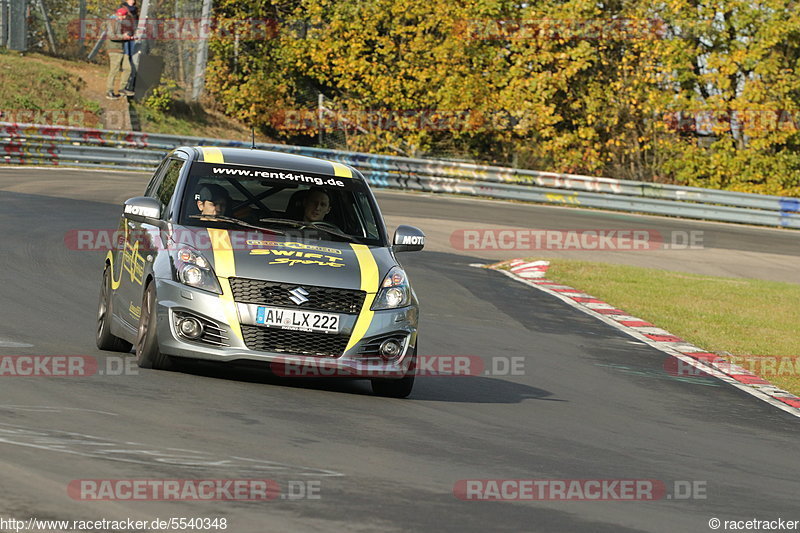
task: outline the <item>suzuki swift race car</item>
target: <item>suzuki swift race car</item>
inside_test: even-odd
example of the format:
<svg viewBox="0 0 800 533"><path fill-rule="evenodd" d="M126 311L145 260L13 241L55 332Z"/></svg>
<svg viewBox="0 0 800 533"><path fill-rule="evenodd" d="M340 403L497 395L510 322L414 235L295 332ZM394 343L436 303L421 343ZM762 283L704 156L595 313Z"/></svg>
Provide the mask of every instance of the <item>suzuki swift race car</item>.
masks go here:
<svg viewBox="0 0 800 533"><path fill-rule="evenodd" d="M417 348L418 300L395 253L423 249L425 235L417 228L400 225L390 241L374 196L359 171L345 165L313 158L251 149L180 147L168 154L155 172L143 196L125 202L114 249L106 255L98 313L97 346L105 350L128 351L134 346L139 366L170 370L188 359L230 362L263 362L284 375L370 378L375 394L405 398L412 391Z"/></svg>

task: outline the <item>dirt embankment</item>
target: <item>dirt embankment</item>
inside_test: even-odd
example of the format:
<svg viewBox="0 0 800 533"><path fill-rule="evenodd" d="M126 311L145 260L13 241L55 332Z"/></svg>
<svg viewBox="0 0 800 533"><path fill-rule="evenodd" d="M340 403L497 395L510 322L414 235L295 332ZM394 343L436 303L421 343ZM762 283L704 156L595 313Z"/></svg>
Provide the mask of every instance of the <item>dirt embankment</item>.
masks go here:
<svg viewBox="0 0 800 533"><path fill-rule="evenodd" d="M131 130L129 101L125 98L110 100L105 97L108 68L105 62L107 56L101 51L99 63L50 57L42 54L22 54L0 51L0 121L26 122L119 130ZM214 110L212 101L192 105L176 100L172 110L166 112L150 111L141 101L135 105L142 131L200 137L249 140L250 134L248 127ZM258 141L272 141L259 135Z"/></svg>

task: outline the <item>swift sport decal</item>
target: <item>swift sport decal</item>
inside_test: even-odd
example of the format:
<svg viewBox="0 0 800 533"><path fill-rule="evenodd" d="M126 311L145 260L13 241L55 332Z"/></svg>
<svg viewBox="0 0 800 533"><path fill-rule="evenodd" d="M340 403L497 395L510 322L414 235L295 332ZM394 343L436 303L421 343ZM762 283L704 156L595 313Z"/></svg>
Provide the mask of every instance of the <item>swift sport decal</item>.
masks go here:
<svg viewBox="0 0 800 533"><path fill-rule="evenodd" d="M305 264L337 268L345 266L343 259L339 257L309 252L289 250L256 249L250 251L250 255L258 255L271 256L267 264L287 264L291 266L299 264Z"/></svg>
<svg viewBox="0 0 800 533"><path fill-rule="evenodd" d="M342 255L342 251L338 249L318 246L296 242L269 241L261 240L249 240L245 243L250 246L265 246L271 248L278 247L305 250L312 250L318 252Z"/></svg>

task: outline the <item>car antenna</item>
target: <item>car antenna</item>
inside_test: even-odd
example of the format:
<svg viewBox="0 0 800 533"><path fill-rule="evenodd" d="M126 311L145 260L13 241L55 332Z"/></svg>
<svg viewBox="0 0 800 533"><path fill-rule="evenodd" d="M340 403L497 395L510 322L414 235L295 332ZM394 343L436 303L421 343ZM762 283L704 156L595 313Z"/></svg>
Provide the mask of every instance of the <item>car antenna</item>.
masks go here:
<svg viewBox="0 0 800 533"><path fill-rule="evenodd" d="M254 126L251 126L251 149L255 149L256 148L255 139L255 130Z"/></svg>

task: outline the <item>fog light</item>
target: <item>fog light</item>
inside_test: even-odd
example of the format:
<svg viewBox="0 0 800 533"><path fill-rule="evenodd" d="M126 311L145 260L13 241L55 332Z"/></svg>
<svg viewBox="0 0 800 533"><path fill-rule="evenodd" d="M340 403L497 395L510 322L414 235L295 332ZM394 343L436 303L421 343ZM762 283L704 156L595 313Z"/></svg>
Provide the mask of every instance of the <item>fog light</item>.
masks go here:
<svg viewBox="0 0 800 533"><path fill-rule="evenodd" d="M381 344L380 349L380 353L383 358L388 359L395 358L399 356L402 348L401 344L397 340L393 339L388 339Z"/></svg>
<svg viewBox="0 0 800 533"><path fill-rule="evenodd" d="M202 336L203 332L203 326L199 321L193 318L186 318L180 320L178 327L180 334L185 337L191 339L196 339Z"/></svg>

